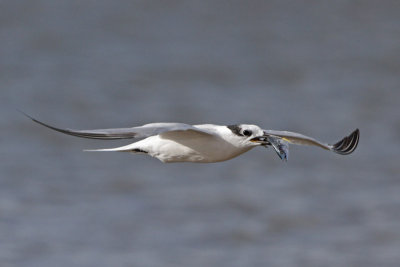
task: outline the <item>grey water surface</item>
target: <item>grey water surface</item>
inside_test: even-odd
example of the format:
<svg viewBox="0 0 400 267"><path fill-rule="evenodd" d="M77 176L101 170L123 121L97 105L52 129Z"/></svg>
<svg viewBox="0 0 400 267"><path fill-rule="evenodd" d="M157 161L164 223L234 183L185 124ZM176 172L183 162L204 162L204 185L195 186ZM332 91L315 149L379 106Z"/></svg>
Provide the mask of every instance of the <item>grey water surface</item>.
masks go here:
<svg viewBox="0 0 400 267"><path fill-rule="evenodd" d="M400 266L400 1L74 1L50 0L0 2L0 267L29 266L142 266L146 267L205 266L358 266ZM133 126L151 122L168 121L191 123L253 123L268 129L297 131L333 143L357 128L362 132L359 147L351 156L341 156L316 148L291 146L289 162L282 162L271 149L258 148L230 161L213 164L164 164L152 158L121 153L86 153L83 149L111 147L126 144L131 141L100 141L75 138L57 133L35 124L15 110L20 109L42 120L60 127L83 129Z"/></svg>

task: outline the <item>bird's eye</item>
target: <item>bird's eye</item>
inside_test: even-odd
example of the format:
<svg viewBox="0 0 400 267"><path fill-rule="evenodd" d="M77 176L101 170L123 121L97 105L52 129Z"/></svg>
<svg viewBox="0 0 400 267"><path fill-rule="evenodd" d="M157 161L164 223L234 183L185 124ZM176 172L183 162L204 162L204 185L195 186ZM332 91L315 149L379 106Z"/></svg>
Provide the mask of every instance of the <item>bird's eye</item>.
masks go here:
<svg viewBox="0 0 400 267"><path fill-rule="evenodd" d="M249 130L244 130L243 133L244 136L251 136L252 134L253 133Z"/></svg>

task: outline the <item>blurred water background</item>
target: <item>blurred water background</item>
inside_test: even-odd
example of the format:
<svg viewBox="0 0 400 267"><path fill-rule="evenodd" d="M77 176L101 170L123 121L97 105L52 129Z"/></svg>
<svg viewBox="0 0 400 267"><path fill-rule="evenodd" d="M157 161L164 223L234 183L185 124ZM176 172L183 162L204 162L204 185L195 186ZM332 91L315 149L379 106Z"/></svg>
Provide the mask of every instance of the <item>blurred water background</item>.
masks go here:
<svg viewBox="0 0 400 267"><path fill-rule="evenodd" d="M15 1L0 1L0 128L0 266L147 266L197 266L400 266L400 168L399 164L400 132L400 1L127 1L63 1L59 0ZM126 144L130 141L94 141L65 136L36 125L17 112L16 107L59 127L90 128L125 127L160 121L227 124L238 123L254 123L268 129L292 130L313 136L327 142L334 142L358 127L362 130L359 148L351 156L341 156L314 148L292 146L289 163L281 162L271 149L256 149L233 160L215 164L164 164L149 157L115 153L83 153L82 149L109 147Z"/></svg>

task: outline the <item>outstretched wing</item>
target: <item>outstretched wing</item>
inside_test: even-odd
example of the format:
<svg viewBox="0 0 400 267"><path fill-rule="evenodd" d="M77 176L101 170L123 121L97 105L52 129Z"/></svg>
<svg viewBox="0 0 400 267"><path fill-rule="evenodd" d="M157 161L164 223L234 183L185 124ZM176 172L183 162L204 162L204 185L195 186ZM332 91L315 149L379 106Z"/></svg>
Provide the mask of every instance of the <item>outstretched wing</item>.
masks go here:
<svg viewBox="0 0 400 267"><path fill-rule="evenodd" d="M315 139L298 133L286 131L264 130L264 133L267 135L275 136L279 137L288 142L292 144L301 145L308 145L317 146L327 150L329 150L342 155L346 155L352 153L356 148L358 144L359 140L360 133L359 128L352 132L352 133L333 145L329 144L322 143Z"/></svg>
<svg viewBox="0 0 400 267"><path fill-rule="evenodd" d="M187 124L181 123L152 123L141 126L128 128L94 129L96 130L82 130L64 129L55 127L40 121L22 112L22 113L33 121L41 125L56 131L69 135L85 138L95 139L110 140L123 139L142 138L146 137L160 134L168 132L187 131L193 131L201 133L206 134L212 135L212 133L202 129Z"/></svg>

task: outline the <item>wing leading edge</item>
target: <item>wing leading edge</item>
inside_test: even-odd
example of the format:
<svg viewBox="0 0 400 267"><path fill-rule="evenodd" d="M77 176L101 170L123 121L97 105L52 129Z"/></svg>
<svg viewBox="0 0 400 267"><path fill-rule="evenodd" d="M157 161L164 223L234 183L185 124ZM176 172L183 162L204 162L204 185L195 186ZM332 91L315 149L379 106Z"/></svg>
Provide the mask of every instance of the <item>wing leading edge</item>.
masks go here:
<svg viewBox="0 0 400 267"><path fill-rule="evenodd" d="M191 125L182 123L152 123L141 126L128 128L114 128L106 129L84 130L77 130L65 128L65 129L52 126L36 119L27 114L23 112L22 113L33 121L41 125L58 132L73 136L92 139L111 140L125 139L142 138L151 136L156 135L167 132L180 131L186 131L190 130L207 134L212 134L204 130L197 128Z"/></svg>

